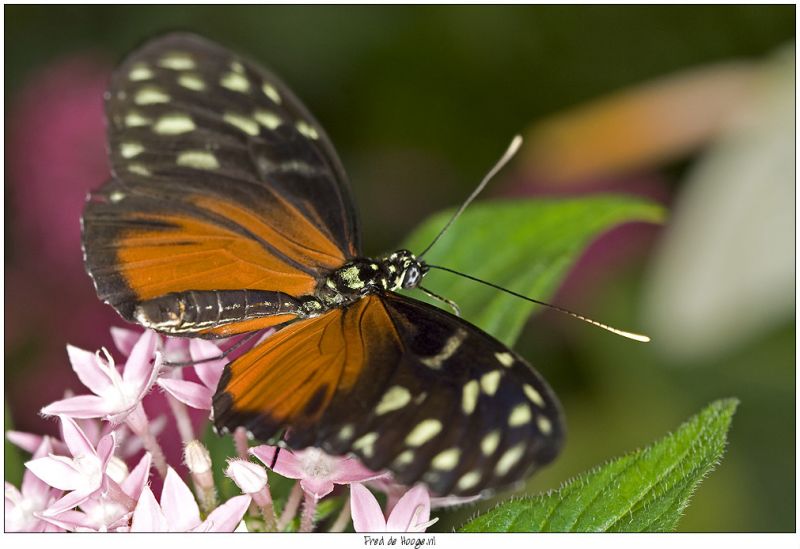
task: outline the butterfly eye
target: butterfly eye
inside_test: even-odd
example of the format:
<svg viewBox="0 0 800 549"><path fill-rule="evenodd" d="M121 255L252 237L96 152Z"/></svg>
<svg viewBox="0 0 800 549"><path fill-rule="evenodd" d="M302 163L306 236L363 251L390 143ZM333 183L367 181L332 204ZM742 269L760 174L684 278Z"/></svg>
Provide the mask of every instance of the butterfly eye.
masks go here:
<svg viewBox="0 0 800 549"><path fill-rule="evenodd" d="M419 267L415 265L410 265L404 273L402 281L402 287L407 289L416 287L419 283L421 278L421 273Z"/></svg>

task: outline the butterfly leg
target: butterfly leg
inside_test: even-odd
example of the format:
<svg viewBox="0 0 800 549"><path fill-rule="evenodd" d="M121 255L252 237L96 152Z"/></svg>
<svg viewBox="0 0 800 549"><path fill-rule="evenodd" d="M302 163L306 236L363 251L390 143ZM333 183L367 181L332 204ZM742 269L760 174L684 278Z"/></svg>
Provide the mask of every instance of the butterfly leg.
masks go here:
<svg viewBox="0 0 800 549"><path fill-rule="evenodd" d="M417 287L427 295L432 298L445 303L450 306L456 316L461 317L460 309L456 303L451 300L438 295L425 288L419 286Z"/></svg>

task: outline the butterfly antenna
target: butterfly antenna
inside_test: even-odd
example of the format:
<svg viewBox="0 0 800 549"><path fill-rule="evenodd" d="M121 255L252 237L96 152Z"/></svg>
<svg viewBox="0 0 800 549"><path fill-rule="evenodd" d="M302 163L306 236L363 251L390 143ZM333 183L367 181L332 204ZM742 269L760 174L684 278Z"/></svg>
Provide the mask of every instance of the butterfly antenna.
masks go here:
<svg viewBox="0 0 800 549"><path fill-rule="evenodd" d="M468 206L480 193L494 176L505 166L516 153L522 144L522 136L516 135L503 155L486 175L480 183L450 219L433 240L417 257L421 258L430 250Z"/></svg>
<svg viewBox="0 0 800 549"><path fill-rule="evenodd" d="M588 323L620 336L640 342L650 342L651 339L645 335L629 332L612 327L566 309L544 302L528 297L500 286L457 271L445 267L427 264L431 268L445 271L491 287L527 301L550 308L557 311Z"/></svg>

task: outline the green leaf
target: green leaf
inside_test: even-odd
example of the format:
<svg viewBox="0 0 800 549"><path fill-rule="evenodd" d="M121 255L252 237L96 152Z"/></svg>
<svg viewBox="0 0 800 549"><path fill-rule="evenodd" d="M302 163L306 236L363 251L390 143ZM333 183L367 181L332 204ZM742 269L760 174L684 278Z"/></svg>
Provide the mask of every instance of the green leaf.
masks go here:
<svg viewBox="0 0 800 549"><path fill-rule="evenodd" d="M660 532L673 530L696 487L721 459L726 442L726 435L738 402L735 398L716 401L685 423L674 433L647 448L633 452L570 480L558 490L537 496L507 501L467 523L461 530L467 532Z"/></svg>
<svg viewBox="0 0 800 549"><path fill-rule="evenodd" d="M573 199L534 199L486 202L471 205L424 258L429 264L445 266L546 302L572 265L593 239L614 226L628 222L661 222L664 217L664 208L646 200L622 196L598 196ZM461 308L463 317L509 345L513 344L535 305L475 282L445 272L432 270L425 279L424 286L435 293L455 301ZM448 211L433 216L411 235L403 246L419 254L432 240L454 212ZM440 306L442 302L432 301L416 290L414 296Z"/></svg>
<svg viewBox="0 0 800 549"><path fill-rule="evenodd" d="M5 439L4 442L4 479L19 488L24 472L24 460L22 454L18 448ZM13 425L9 408L7 402L4 405L4 433L13 429Z"/></svg>

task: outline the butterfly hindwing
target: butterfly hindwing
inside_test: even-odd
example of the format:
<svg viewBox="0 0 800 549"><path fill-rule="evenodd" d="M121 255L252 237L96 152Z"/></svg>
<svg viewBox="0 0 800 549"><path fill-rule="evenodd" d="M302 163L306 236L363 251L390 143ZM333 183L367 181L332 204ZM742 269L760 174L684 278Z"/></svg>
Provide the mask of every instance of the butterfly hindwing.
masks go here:
<svg viewBox="0 0 800 549"><path fill-rule="evenodd" d="M194 35L174 34L149 43L129 57L114 74L107 102L110 153L114 179L89 198L83 218L85 261L101 296L130 320L136 303L170 293L194 290L270 289L297 296L312 294L319 277L358 253L360 237L344 171L324 131L286 86L260 67Z"/></svg>
<svg viewBox="0 0 800 549"><path fill-rule="evenodd" d="M437 494L470 495L508 485L524 477L533 468L550 462L561 447L564 429L560 407L550 388L524 359L481 330L444 311L409 298L389 293L365 297L351 307L291 326L264 342L258 356L240 358L228 367L215 400L215 421L218 427L246 425L257 438L268 439L278 437L282 426L290 427L285 441L292 447L318 446L333 454L355 453L370 469L390 469L398 481L409 485L422 480Z"/></svg>

